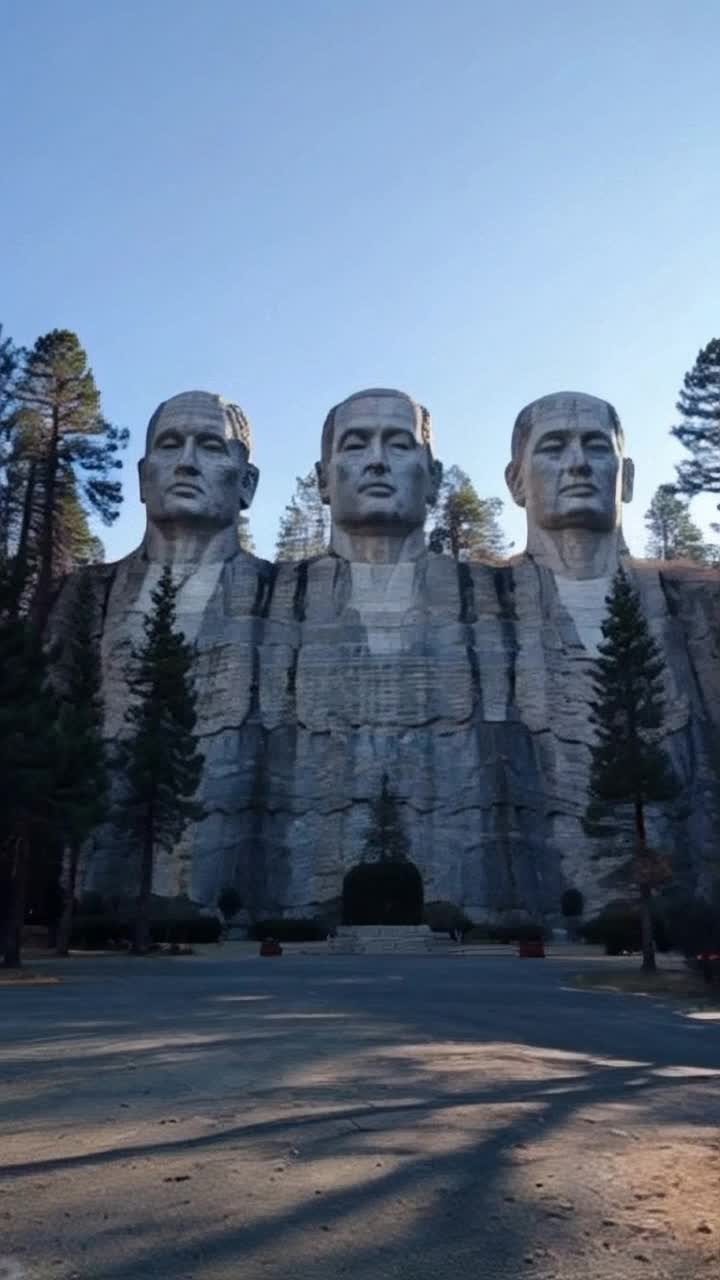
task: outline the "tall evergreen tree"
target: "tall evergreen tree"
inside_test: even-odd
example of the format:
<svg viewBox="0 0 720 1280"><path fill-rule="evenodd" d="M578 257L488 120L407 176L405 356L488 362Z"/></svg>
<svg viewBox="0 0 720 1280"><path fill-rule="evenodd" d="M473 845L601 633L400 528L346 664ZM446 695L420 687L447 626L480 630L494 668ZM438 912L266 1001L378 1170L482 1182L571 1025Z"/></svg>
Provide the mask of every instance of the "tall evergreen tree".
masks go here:
<svg viewBox="0 0 720 1280"><path fill-rule="evenodd" d="M678 483L681 490L690 496L702 492L720 493L720 338L714 338L700 351L693 367L685 374L677 405L682 421L671 429L673 434L690 453L692 457L678 465Z"/></svg>
<svg viewBox="0 0 720 1280"><path fill-rule="evenodd" d="M193 799L201 781L203 761L194 732L196 721L196 696L192 681L193 649L175 628L177 588L169 566L165 566L156 590L152 594L153 609L144 620L145 641L139 649L133 649L127 677L132 699L124 717L130 735L118 745L117 761L126 781L126 795L116 819L124 830L130 830L140 849L140 872L134 950L141 953L149 946L149 916L156 848L171 849L179 841L188 823L203 817L203 807Z"/></svg>
<svg viewBox="0 0 720 1280"><path fill-rule="evenodd" d="M75 495L108 525L116 518L121 500L121 484L110 476L122 465L116 454L127 442L128 432L114 427L101 414L99 393L85 353L74 333L66 330L56 330L38 339L32 350L26 353L16 388L18 430L25 435L28 466L24 506L17 538L18 577L26 575L33 539L36 539L37 577L34 589L33 615L42 628L49 612L55 550L62 519L63 502Z"/></svg>
<svg viewBox="0 0 720 1280"><path fill-rule="evenodd" d="M363 858L367 861L384 861L401 862L409 859L410 845L404 828L397 799L389 786L387 775L383 775L380 795L372 803L369 828L365 839Z"/></svg>
<svg viewBox="0 0 720 1280"><path fill-rule="evenodd" d="M276 545L276 559L295 561L307 559L325 554L329 539L329 509L321 501L316 472L312 470L304 477L296 477L296 486L294 494L281 516Z"/></svg>
<svg viewBox="0 0 720 1280"><path fill-rule="evenodd" d="M52 811L58 753L56 728L57 702L49 683L47 656L39 640L37 631L27 619L15 617L7 574L3 569L0 573L0 774L3 790L0 817L0 943L6 967L15 967L21 962L21 939L25 910L25 892L31 851L34 841L48 832Z"/></svg>
<svg viewBox="0 0 720 1280"><path fill-rule="evenodd" d="M621 568L614 578L608 601L608 613L602 625L603 640L595 666L590 719L597 731L591 757L589 821L596 820L603 805L632 804L634 820L634 849L622 872L639 888L643 947L643 970L654 971L655 963L651 901L653 888L667 876L666 862L647 845L645 815L648 802L667 802L675 796L678 787L668 754L657 739L664 722L663 674L665 662L645 620L639 596Z"/></svg>
<svg viewBox="0 0 720 1280"><path fill-rule="evenodd" d="M58 954L66 954L69 945L79 857L82 846L93 830L106 817L108 806L108 776L103 728L102 675L98 640L94 625L94 593L90 575L80 573L72 606L69 612L61 649L55 658L57 684L61 690L57 723L58 758L55 797L58 831L62 834L65 851L64 859L63 910L57 944Z"/></svg>
<svg viewBox="0 0 720 1280"><path fill-rule="evenodd" d="M369 827L366 835L362 860L348 872L343 883L343 920L345 924L366 925L416 925L422 922L424 893L422 878L416 866L409 860L410 846L403 824L397 800L384 775L380 793L372 804Z"/></svg>
<svg viewBox="0 0 720 1280"><path fill-rule="evenodd" d="M429 547L432 552L449 554L457 560L482 557L501 558L506 552L506 545L499 518L503 503L499 498L481 498L467 473L454 464L444 474L429 536Z"/></svg>
<svg viewBox="0 0 720 1280"><path fill-rule="evenodd" d="M708 558L701 531L690 516L688 502L677 495L674 486L668 484L659 486L645 515L645 523L649 534L645 553L652 558L666 560L683 558L703 562Z"/></svg>

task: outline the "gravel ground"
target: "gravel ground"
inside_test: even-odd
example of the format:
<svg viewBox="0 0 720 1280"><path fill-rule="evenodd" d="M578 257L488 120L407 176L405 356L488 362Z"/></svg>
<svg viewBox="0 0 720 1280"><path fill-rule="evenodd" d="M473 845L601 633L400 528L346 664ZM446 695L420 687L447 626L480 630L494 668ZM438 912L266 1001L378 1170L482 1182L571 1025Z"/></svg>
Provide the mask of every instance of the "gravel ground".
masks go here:
<svg viewBox="0 0 720 1280"><path fill-rule="evenodd" d="M580 966L568 952L543 962L475 949L462 954L409 957L334 957L291 950L280 959L261 960L249 949L230 947L194 958L81 957L31 966L62 975L60 985L0 987L0 1277L4 1280L295 1280L299 1273L321 1280L427 1280L461 1275L464 1280L650 1280L716 1280L720 1272L720 1010L692 1010L659 999L574 989L570 979Z"/></svg>

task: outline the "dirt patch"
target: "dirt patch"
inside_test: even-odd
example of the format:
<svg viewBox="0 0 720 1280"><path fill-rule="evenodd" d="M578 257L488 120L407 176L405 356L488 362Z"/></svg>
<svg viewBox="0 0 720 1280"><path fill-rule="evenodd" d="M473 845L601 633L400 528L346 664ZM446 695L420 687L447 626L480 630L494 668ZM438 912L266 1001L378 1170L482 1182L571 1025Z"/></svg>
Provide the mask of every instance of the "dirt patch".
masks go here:
<svg viewBox="0 0 720 1280"><path fill-rule="evenodd" d="M0 971L0 986L19 985L56 985L60 983L60 978L56 976L41 974L23 970L9 970L5 971Z"/></svg>
<svg viewBox="0 0 720 1280"><path fill-rule="evenodd" d="M639 967L632 969L624 969L611 972L588 972L575 974L572 980L575 986L584 989L653 996L667 996L710 1004L720 1005L720 985L707 983L687 970L669 971L659 971L654 975L644 973Z"/></svg>

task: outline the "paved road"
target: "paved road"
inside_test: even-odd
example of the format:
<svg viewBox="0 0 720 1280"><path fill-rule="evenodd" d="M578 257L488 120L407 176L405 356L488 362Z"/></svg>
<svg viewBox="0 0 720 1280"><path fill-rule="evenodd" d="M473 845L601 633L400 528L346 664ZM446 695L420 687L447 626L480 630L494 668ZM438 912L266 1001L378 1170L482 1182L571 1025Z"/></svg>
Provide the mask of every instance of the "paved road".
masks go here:
<svg viewBox="0 0 720 1280"><path fill-rule="evenodd" d="M0 988L0 1275L36 1280L292 1280L301 1275L324 1280L442 1279L528 1280L715 1280L720 1272L720 1021L646 998L579 991L567 983L578 961L524 961L477 951L469 955L355 958L292 954L268 961L243 952L180 959L79 958L62 963L62 985Z"/></svg>

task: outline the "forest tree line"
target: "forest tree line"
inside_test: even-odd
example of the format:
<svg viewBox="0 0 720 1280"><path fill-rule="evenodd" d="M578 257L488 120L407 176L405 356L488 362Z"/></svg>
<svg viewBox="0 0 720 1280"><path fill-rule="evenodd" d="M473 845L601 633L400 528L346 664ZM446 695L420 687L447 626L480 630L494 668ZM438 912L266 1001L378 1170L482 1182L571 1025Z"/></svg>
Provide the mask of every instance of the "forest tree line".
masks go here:
<svg viewBox="0 0 720 1280"><path fill-rule="evenodd" d="M194 798L203 765L197 749L191 650L175 627L175 588L169 568L154 595L143 642L133 654L126 678L133 694L122 745L112 750L104 740L100 657L91 622L90 576L81 570L103 558L102 544L91 526L95 520L109 527L117 518L123 496L118 473L129 432L104 417L98 388L81 341L69 330L53 330L25 349L0 332L0 766L4 796L0 814L0 944L6 965L18 964L30 884L39 866L46 883L59 885L60 947L67 947L80 850L91 832L119 803L141 856L142 880L137 901L137 949L147 946L147 907L155 848L178 841L185 823L202 815ZM683 558L717 564L717 550L704 541L688 510L691 497L700 492L720 493L720 339L710 341L684 378L677 406L680 421L670 429L688 452L674 482L659 487L647 512L648 554L661 559ZM429 550L457 558L501 559L509 550L500 524L501 500L480 496L467 473L453 465L447 471L429 523ZM297 480L295 491L279 521L277 559L302 559L325 552L328 541L328 509L321 504L314 472ZM48 621L58 580L79 570L74 620L61 650L48 642ZM250 549L253 539L246 516L239 527L240 543Z"/></svg>

